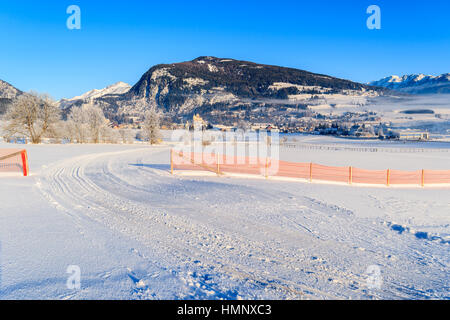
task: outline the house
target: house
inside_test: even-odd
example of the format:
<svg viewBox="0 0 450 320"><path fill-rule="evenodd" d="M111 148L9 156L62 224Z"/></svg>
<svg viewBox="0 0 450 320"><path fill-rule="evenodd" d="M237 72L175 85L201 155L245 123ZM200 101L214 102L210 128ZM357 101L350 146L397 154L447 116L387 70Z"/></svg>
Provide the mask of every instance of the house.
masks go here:
<svg viewBox="0 0 450 320"><path fill-rule="evenodd" d="M401 140L418 141L422 141L429 140L430 138L429 133L425 132L421 132L408 130L404 130L397 133L398 139Z"/></svg>
<svg viewBox="0 0 450 320"><path fill-rule="evenodd" d="M354 124L350 129L349 133L351 136L368 138L372 138L375 136L374 127L370 125L366 124Z"/></svg>

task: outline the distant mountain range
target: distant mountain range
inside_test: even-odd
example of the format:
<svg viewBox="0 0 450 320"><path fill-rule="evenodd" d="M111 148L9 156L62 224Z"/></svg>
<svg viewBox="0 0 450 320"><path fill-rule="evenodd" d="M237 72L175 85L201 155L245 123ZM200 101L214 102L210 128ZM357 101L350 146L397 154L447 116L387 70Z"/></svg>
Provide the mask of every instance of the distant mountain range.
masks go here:
<svg viewBox="0 0 450 320"><path fill-rule="evenodd" d="M128 96L135 97L146 97L154 99L161 105L173 105L166 99L173 95L200 94L207 92L214 95L230 94L239 99L294 99L295 95L304 94L360 93L371 89L367 85L301 70L276 66L265 65L244 61L211 57L200 57L191 61L166 65L158 65L153 67L143 75L139 81L130 91Z"/></svg>
<svg viewBox="0 0 450 320"><path fill-rule="evenodd" d="M133 87L128 90L126 84L115 85L102 90L92 91L76 98L61 100L61 106L65 109L88 102L94 102L102 106L107 116L117 122L126 121L127 117L143 115L142 104L134 103L144 99L165 112L166 116L178 122L192 119L192 115L198 113L207 120L218 123L234 122L240 118L252 121L272 119L274 118L302 117L310 105L348 103L364 104L366 98L387 94L388 90L320 74L289 68L258 64L252 62L212 57L200 57L191 61L179 63L157 65L149 69ZM352 101L354 97L360 97L356 102ZM116 87L120 90L110 90Z"/></svg>
<svg viewBox="0 0 450 320"><path fill-rule="evenodd" d="M387 88L392 90L412 94L450 94L450 72L439 76L434 76L421 74L405 75L401 77L395 75L381 79L381 80L370 82L369 85Z"/></svg>
<svg viewBox="0 0 450 320"><path fill-rule="evenodd" d="M60 99L60 106L64 109L72 106L73 105L77 105L77 103L87 103L90 101L94 102L97 99L108 97L116 97L129 91L131 87L129 84L122 82L118 82L103 89L94 89L83 94L79 96L74 97L70 99Z"/></svg>
<svg viewBox="0 0 450 320"><path fill-rule="evenodd" d="M231 59L203 56L188 62L156 65L149 69L134 86L121 82L100 90L95 89L76 97L59 101L60 106L66 115L73 107L94 103L101 106L106 116L111 120L118 123L128 122L143 115L149 103L154 105L164 112L172 121L181 122L192 119L193 115L198 113L206 120L216 123L232 123L242 119L253 122L274 121L283 121L311 115L315 107L331 106L336 107L348 105L359 106L366 104L368 99L390 93L387 89L297 69L267 65ZM0 89L0 97L4 96L11 101L20 91L2 82ZM145 100L147 104L138 103Z"/></svg>

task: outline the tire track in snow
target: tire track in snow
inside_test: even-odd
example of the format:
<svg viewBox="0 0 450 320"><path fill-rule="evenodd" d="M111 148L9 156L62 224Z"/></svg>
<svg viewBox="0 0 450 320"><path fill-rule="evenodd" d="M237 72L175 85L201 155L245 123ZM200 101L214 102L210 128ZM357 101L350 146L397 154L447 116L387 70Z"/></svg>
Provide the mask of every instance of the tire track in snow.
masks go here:
<svg viewBox="0 0 450 320"><path fill-rule="evenodd" d="M312 198L302 198L302 210L294 206L290 209L291 215L270 212L275 208L267 208L267 203L277 203L279 194L264 194L248 209L248 215L241 216L229 215L236 208L226 202L232 202L235 192L244 187L231 184L230 195L224 197L223 208L214 208L215 217L200 213L194 199L185 195L190 189L184 185L193 181L174 177L153 168L130 169L128 159L159 158L162 150L139 150L83 156L55 164L43 172L38 184L41 191L58 209L63 210L77 221L80 227L91 220L99 222L110 228L140 241L167 267L184 265L195 272L182 271L177 276L188 284L189 289L184 295L192 298L207 297L236 298L240 293L247 297L292 298L309 298L382 297L376 293L368 293L361 287L365 280L364 275L338 266L336 262L343 262L339 256L342 251L357 252L359 248L349 246L353 239L370 246L370 239L364 240L364 230L371 236L380 232L378 226L371 226L355 220L355 216L347 209L329 205ZM317 252L330 251L331 261L307 256L311 251L300 252L278 245L278 241L302 241L308 244L307 249L317 247ZM154 293L139 282L143 279L136 278L136 293L141 297L154 297ZM319 225L334 222L339 232L325 236ZM248 225L261 230L259 239L253 234L248 234L234 224ZM166 191L182 194L171 204L162 202ZM388 292L388 296L401 296L407 286L399 283L397 293ZM227 292L230 282L241 292ZM332 289L325 283L329 277L336 283ZM199 196L198 202L205 206L211 205ZM138 182L149 180L148 184L134 185L132 179ZM299 234L299 228L307 228L308 232ZM270 235L278 232L284 233L275 238ZM206 181L207 186L213 186L211 179ZM225 221L221 228L216 221ZM332 252L337 244L339 251ZM373 254L381 256L374 249ZM212 194L222 191L212 190Z"/></svg>
<svg viewBox="0 0 450 320"><path fill-rule="evenodd" d="M103 155L85 156L63 162L57 166L52 166L43 176L39 183L41 191L60 209L64 207L66 212L83 211L78 215L70 214L80 220L84 216L103 223L116 230L125 233L129 230L120 227L131 221L130 231L141 221L132 218L141 217L143 212L148 217L153 215L154 222L160 225L168 225L177 230L182 230L185 237L188 233L192 238L196 233L208 240L216 250L220 250L215 256L207 258L204 251L188 246L189 250L184 247L173 244L182 241L172 234L164 232L158 233L158 229L152 229L153 235L158 234L161 238L170 236L170 250L177 250L178 260L183 261L186 257L199 256L210 265L222 264L224 270L240 279L252 279L256 283L263 283L267 281L267 276L256 276L252 270L242 271L242 265L233 265L228 261L222 261L219 257L222 253L226 255L226 249L220 243L229 243L228 247L247 247L253 251L259 247L258 251L262 252L261 256L268 255L268 248L262 243L258 244L254 243L250 246L224 234L219 234L216 241L207 235L210 231L199 225L193 226L179 217L171 216L154 210L150 210L137 203L110 194L98 186L85 176L85 168L93 162L98 162L100 158L105 158L112 155ZM290 280L273 278L271 286L289 292L297 297L302 295L301 285ZM305 286L306 290L324 297L334 297L325 293ZM286 257L271 252L271 257L278 257L280 261L285 261ZM168 245L159 241L156 236L151 238L158 245L163 247ZM95 209L95 215L91 214Z"/></svg>

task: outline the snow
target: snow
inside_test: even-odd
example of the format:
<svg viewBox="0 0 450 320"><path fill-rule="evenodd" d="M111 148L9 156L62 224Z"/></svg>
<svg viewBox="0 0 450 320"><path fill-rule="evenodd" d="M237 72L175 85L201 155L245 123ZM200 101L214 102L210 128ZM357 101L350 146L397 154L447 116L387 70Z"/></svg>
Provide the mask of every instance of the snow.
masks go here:
<svg viewBox="0 0 450 320"><path fill-rule="evenodd" d="M374 85L385 85L391 83L398 84L410 82L418 82L424 80L428 80L437 79L439 76L426 75L422 74L413 74L411 75L405 75L401 77L394 75L384 78L378 81L374 81L369 83L369 84Z"/></svg>
<svg viewBox="0 0 450 320"><path fill-rule="evenodd" d="M276 91L288 88L295 88L301 92L316 91L313 93L301 93L288 95L289 102L300 102L311 103L312 99L319 107L308 106L312 109L322 109L331 108L332 104L339 108L345 108L349 107L353 108L356 106L361 106L367 104L367 98L377 97L379 95L376 91L361 89L363 90L342 90L342 94L333 94L329 92L333 91L329 88L314 86L305 86L282 82L275 82L267 88L271 90ZM324 106L328 104L328 108Z"/></svg>
<svg viewBox="0 0 450 320"><path fill-rule="evenodd" d="M274 82L271 86L267 87L271 90L275 90L274 91L283 89L288 88L294 87L301 91L314 90L316 90L320 92L326 92L331 91L331 89L318 86L306 86L289 83L281 82Z"/></svg>
<svg viewBox="0 0 450 320"><path fill-rule="evenodd" d="M327 110L331 109L331 106L327 104L321 104L317 105L310 105L307 107L311 110L317 111L318 110Z"/></svg>
<svg viewBox="0 0 450 320"><path fill-rule="evenodd" d="M94 89L82 95L69 99L66 100L69 101L73 101L80 100L93 99L98 98L103 96L113 94L117 95L118 94L122 94L128 92L131 87L129 84L122 82L117 82L117 83L102 89Z"/></svg>
<svg viewBox="0 0 450 320"><path fill-rule="evenodd" d="M219 71L219 70L216 66L211 64L207 64L208 68L208 69L210 72L215 73Z"/></svg>
<svg viewBox="0 0 450 320"><path fill-rule="evenodd" d="M369 82L369 85L382 86L391 89L413 94L447 93L448 93L448 90L444 90L449 86L449 79L448 73L437 76L420 74L405 75L401 77L397 76L392 76L381 79L381 80Z"/></svg>
<svg viewBox="0 0 450 320"><path fill-rule="evenodd" d="M156 80L162 77L167 77L171 79L172 81L176 80L176 77L174 76L169 72L170 68L159 68L152 73L151 80Z"/></svg>
<svg viewBox="0 0 450 320"><path fill-rule="evenodd" d="M7 82L0 80L0 98L5 99L12 99L16 97L19 93L19 91Z"/></svg>
<svg viewBox="0 0 450 320"><path fill-rule="evenodd" d="M389 80L386 82L401 82L402 80L403 79L398 76L394 75L395 76L392 76L388 78L385 79Z"/></svg>
<svg viewBox="0 0 450 320"><path fill-rule="evenodd" d="M226 102L231 102L238 101L238 97L231 93L227 93L226 91L220 92L220 91L215 94L211 96L208 97L211 104Z"/></svg>
<svg viewBox="0 0 450 320"><path fill-rule="evenodd" d="M141 145L27 145L32 177L0 177L0 299L360 299L449 299L449 278L450 204L448 188L377 188L233 177L170 175L169 153L170 145L152 147ZM427 144L406 146L390 145L386 142L373 142L380 152L362 152L352 149L363 143L326 137L296 137L299 145L318 146L324 149L281 148L281 157L286 160L315 161L330 165L353 164L369 169L383 167L388 163L393 167L411 168L426 166L430 169L448 168L450 155L445 144L429 148ZM75 264L81 268L81 290L71 290L66 287L67 267ZM373 265L381 269L382 283L380 289L368 286L368 271ZM406 151L420 147L431 151L418 153ZM328 145L339 146L338 150L327 150ZM1 143L0 147L13 147Z"/></svg>
<svg viewBox="0 0 450 320"><path fill-rule="evenodd" d="M204 85L208 84L209 82L209 81L199 78L186 78L182 80L187 84L187 87L191 88L195 86Z"/></svg>

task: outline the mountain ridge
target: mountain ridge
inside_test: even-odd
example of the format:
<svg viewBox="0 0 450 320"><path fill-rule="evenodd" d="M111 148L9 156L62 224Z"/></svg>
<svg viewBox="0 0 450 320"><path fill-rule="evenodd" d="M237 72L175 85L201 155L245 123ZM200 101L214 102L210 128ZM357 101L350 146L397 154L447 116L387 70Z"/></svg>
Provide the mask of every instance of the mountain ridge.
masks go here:
<svg viewBox="0 0 450 320"><path fill-rule="evenodd" d="M450 73L445 73L437 76L421 74L415 74L400 76L393 75L376 81L369 82L369 85L383 87L388 89L411 94L446 94L450 93Z"/></svg>
<svg viewBox="0 0 450 320"><path fill-rule="evenodd" d="M205 120L215 123L235 123L241 119L253 122L282 121L314 115L314 110L325 105L333 107L349 106L354 107L365 105L371 98L387 94L389 90L334 77L298 69L256 63L247 61L207 56L202 56L190 61L168 64L160 64L150 67L132 87L121 81L102 89L95 89L70 99L61 99L58 103L66 116L73 107L80 107L85 104L98 104L103 110L106 117L116 123L128 123L142 117L151 104L161 110L170 121L181 123L191 120L194 114L200 114Z"/></svg>
<svg viewBox="0 0 450 320"><path fill-rule="evenodd" d="M8 105L15 99L19 96L23 94L23 92L12 85L6 81L0 80L0 115L4 113L5 112Z"/></svg>
<svg viewBox="0 0 450 320"><path fill-rule="evenodd" d="M130 90L122 96L123 100L132 101L142 99L147 99L162 110L181 121L190 117L194 114L198 113L208 119L223 122L224 118L246 118L257 118L257 114L261 108L270 109L290 109L290 107L305 110L308 104L314 104L331 97L346 96L376 96L385 94L388 90L326 75L313 73L308 71L278 66L259 64L253 62L207 56L202 56L193 60L177 63L156 65L150 68Z"/></svg>
<svg viewBox="0 0 450 320"><path fill-rule="evenodd" d="M355 89L368 88L369 86L347 80L341 79L326 75L318 74L303 70L279 66L260 64L242 60L237 60L226 58L219 58L208 56L202 56L192 60L179 63L165 64L159 64L151 67L131 89L130 92L141 96L145 91L145 86L152 80L165 76L172 80L176 77L183 78L187 75L201 75L212 81L217 85L217 82L230 85L233 93L247 94L247 92L241 90L242 84L252 81L268 87L275 82L282 83L290 83L299 85L312 86L336 87L339 89ZM220 79L223 73L232 78ZM270 71L270 79L265 74ZM253 92L259 94L258 89ZM259 97L268 97L263 94ZM169 72L169 70L175 72L175 74Z"/></svg>
<svg viewBox="0 0 450 320"><path fill-rule="evenodd" d="M88 101L92 101L99 98L110 95L118 95L128 92L131 87L130 85L124 82L120 81L101 89L94 89L87 92L78 96L71 98L64 98L59 101L61 108L64 109L77 102L81 100Z"/></svg>

